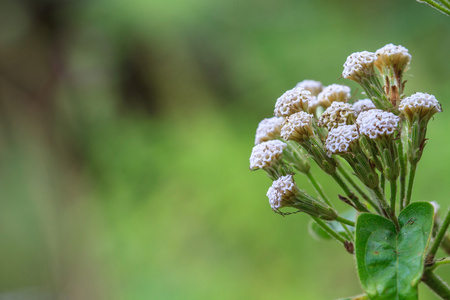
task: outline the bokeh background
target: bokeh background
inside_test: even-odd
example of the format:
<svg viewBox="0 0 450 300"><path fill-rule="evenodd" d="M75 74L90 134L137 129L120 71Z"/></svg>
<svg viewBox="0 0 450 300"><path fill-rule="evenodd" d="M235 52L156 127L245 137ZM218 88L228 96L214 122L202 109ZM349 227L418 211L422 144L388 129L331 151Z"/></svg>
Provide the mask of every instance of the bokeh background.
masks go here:
<svg viewBox="0 0 450 300"><path fill-rule="evenodd" d="M0 0L0 299L196 299L334 299L361 293L353 259L338 243L314 240L307 232L308 220L306 215L278 216L271 211L265 194L271 183L263 172L249 172L248 167L256 126L261 119L272 116L275 100L302 79L320 80L326 85L334 83L347 84L359 95L356 85L340 77L346 57L356 51L374 51L388 43L400 44L408 48L413 57L406 87L407 94L419 91L433 93L445 108L430 125L428 144L417 174L413 200L439 201L444 211L449 205L450 148L448 106L450 102L450 18L414 0L341 1L323 0L218 0ZM329 195L336 195L339 191L333 181L312 168ZM435 299L431 292L421 285L421 299ZM312 192L305 178L298 177L299 185ZM450 281L450 273L440 269L439 274Z"/></svg>

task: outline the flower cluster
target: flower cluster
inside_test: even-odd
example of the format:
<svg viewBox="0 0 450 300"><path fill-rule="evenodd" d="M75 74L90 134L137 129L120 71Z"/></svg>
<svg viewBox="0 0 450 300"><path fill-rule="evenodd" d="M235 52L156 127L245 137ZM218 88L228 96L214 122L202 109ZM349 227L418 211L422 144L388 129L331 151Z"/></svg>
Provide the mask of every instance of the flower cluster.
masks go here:
<svg viewBox="0 0 450 300"><path fill-rule="evenodd" d="M404 72L410 68L411 56L405 47L389 44L373 52L364 51L351 54L345 62L342 77L357 82L362 88L364 97L359 100L356 93L352 96L350 88L341 84L332 84L325 86L320 82L312 80L304 80L278 98L275 104L274 117L261 121L256 132L255 143L250 159L251 170L264 169L273 183L266 193L272 210L283 215L302 211L311 217L316 227L343 244L348 252L353 253L355 239L358 239L358 225L355 233L355 219L364 217L373 213L388 219L398 233L406 220L399 214L405 209L413 209L415 203L410 205L416 169L428 140L426 136L428 123L442 108L435 96L419 92L409 96L404 95L405 82L402 78ZM330 199L312 174L309 161L313 161L317 167L331 177L341 189L341 193ZM297 171L308 179L315 191L315 196L299 188L295 181ZM355 217L346 219L336 210L332 200L338 200L347 204Z"/></svg>
<svg viewBox="0 0 450 300"><path fill-rule="evenodd" d="M250 159L251 170L264 169L274 182L267 194L273 209L278 212L282 207L294 207L312 216L325 218L329 220L339 218L333 211L331 202L311 174L309 160L313 160L321 170L330 175L340 186L346 196L339 198L360 212L377 212L389 218L396 224L396 209L402 210L411 200L411 188L406 192L406 175L409 169L412 177L408 182L412 185L415 168L422 155L426 140L426 131L429 120L442 109L435 96L424 93L416 93L408 97L403 95L402 73L409 68L411 57L406 48L389 44L373 52L364 51L351 54L344 63L343 77L357 82L363 88L366 98L352 100L350 87L340 84L332 84L325 86L320 82L313 80L304 80L280 96L275 103L274 117L262 120L257 128L254 147ZM317 198L308 195L297 187L294 181L294 170L306 175L318 194ZM360 183L371 191L368 195L347 172L341 161L346 161ZM386 180L391 184L391 204L387 202L384 185ZM400 201L396 202L397 183L400 179Z"/></svg>

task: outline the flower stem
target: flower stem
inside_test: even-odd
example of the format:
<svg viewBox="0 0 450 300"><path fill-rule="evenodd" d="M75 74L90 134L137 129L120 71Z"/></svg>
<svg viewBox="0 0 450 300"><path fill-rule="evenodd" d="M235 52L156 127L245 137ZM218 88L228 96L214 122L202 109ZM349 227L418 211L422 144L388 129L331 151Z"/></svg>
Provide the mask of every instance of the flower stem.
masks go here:
<svg viewBox="0 0 450 300"><path fill-rule="evenodd" d="M390 183L391 188L391 192L390 197L391 195L390 201L391 215L395 215L396 211L396 203L397 185L397 181L395 180L391 180Z"/></svg>
<svg viewBox="0 0 450 300"><path fill-rule="evenodd" d="M356 191L373 207L378 210L378 207L374 201L365 193L364 192L353 180L349 175L345 169L343 168L341 164L338 164L337 169L338 167L338 170Z"/></svg>
<svg viewBox="0 0 450 300"><path fill-rule="evenodd" d="M445 6L450 9L450 1L446 0L441 0L441 3Z"/></svg>
<svg viewBox="0 0 450 300"><path fill-rule="evenodd" d="M397 232L399 231L400 227L397 218L395 214L395 208L393 214L392 211L384 196L383 192L380 187L378 187L373 189L374 192L379 201L381 207L383 211L383 214L393 222L396 228Z"/></svg>
<svg viewBox="0 0 450 300"><path fill-rule="evenodd" d="M325 194L321 186L320 185L313 176L311 172L306 173L306 174L308 178L316 190L325 202L326 203L331 207L333 207L333 206ZM354 222L344 219L338 216L336 220L342 223L342 226L346 232L350 239L352 239L353 235L349 229L348 229L347 225L355 226Z"/></svg>
<svg viewBox="0 0 450 300"><path fill-rule="evenodd" d="M400 210L402 212L405 199L406 181L407 164L407 160L406 156L403 151L403 143L401 139L401 137L398 144L398 151L400 163L400 196L399 200Z"/></svg>
<svg viewBox="0 0 450 300"><path fill-rule="evenodd" d="M405 201L404 207L406 207L410 204L411 198L415 175L416 171L417 163L411 163L410 166L410 171L408 185L407 195Z"/></svg>
<svg viewBox="0 0 450 300"><path fill-rule="evenodd" d="M339 185L345 193L349 199L355 206L355 207L358 211L369 212L369 210L363 205L361 203L357 197L349 188L339 175L336 173L330 174L333 178Z"/></svg>
<svg viewBox="0 0 450 300"><path fill-rule="evenodd" d="M447 284L440 278L435 274L432 271L428 270L429 271L425 271L423 275L422 280L430 289L443 299L450 299L450 290Z"/></svg>
<svg viewBox="0 0 450 300"><path fill-rule="evenodd" d="M311 172L307 172L306 175L311 183L314 187L317 192L324 201L327 204L331 207L333 207L331 203L325 194L323 190L320 185L313 176Z"/></svg>
<svg viewBox="0 0 450 300"><path fill-rule="evenodd" d="M338 221L345 224L349 225L353 227L355 227L355 223L354 222L339 216L337 216L336 219L336 221Z"/></svg>
<svg viewBox="0 0 450 300"><path fill-rule="evenodd" d="M447 212L443 222L433 242L433 243L428 252L427 259L425 260L430 261L434 260L435 255L441 244L447 230L450 224L450 208Z"/></svg>
<svg viewBox="0 0 450 300"><path fill-rule="evenodd" d="M436 2L432 0L422 0L419 2L425 2L432 7L450 16L450 10L440 5Z"/></svg>
<svg viewBox="0 0 450 300"><path fill-rule="evenodd" d="M311 216L316 223L324 230L330 235L343 244L344 244L346 240L321 219L317 217Z"/></svg>
<svg viewBox="0 0 450 300"><path fill-rule="evenodd" d="M434 262L432 266L431 266L426 269L431 271L435 269L440 266L450 264L450 258L444 258L444 259Z"/></svg>

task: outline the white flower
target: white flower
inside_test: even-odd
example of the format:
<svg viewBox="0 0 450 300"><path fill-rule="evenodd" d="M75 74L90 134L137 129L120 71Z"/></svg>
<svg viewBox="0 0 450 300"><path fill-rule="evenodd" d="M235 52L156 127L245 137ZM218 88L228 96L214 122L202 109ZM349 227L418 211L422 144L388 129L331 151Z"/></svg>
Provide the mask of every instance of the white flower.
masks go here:
<svg viewBox="0 0 450 300"><path fill-rule="evenodd" d="M366 51L356 52L349 56L344 64L344 70L342 74L344 78L350 79L359 82L362 77L366 77L374 74L373 66L376 57L374 53Z"/></svg>
<svg viewBox="0 0 450 300"><path fill-rule="evenodd" d="M318 125L322 127L325 126L330 130L339 126L352 124L355 120L356 116L355 112L352 107L352 105L347 103L341 102L333 102L330 107L329 106L321 116L319 120Z"/></svg>
<svg viewBox="0 0 450 300"><path fill-rule="evenodd" d="M264 119L260 122L256 131L255 140L255 145L267 141L276 139L280 136L280 132L282 125L284 121L284 118L278 117L271 117L273 118L268 118Z"/></svg>
<svg viewBox="0 0 450 300"><path fill-rule="evenodd" d="M309 137L314 134L312 126L312 118L313 116L305 112L299 112L289 116L285 121L281 129L281 137L287 141L288 140L300 141L305 139Z"/></svg>
<svg viewBox="0 0 450 300"><path fill-rule="evenodd" d="M302 88L307 90L310 91L313 96L317 96L322 90L323 89L323 85L321 82L313 80L304 80L300 82L294 87L298 88Z"/></svg>
<svg viewBox="0 0 450 300"><path fill-rule="evenodd" d="M269 202L273 210L276 211L286 206L290 206L293 202L294 203L297 192L299 190L295 183L293 179L293 175L289 175L283 176L273 182L272 186L268 189L267 196L269 198Z"/></svg>
<svg viewBox="0 0 450 300"><path fill-rule="evenodd" d="M399 70L406 70L409 66L412 57L406 48L402 46L398 45L398 46L392 44L388 44L383 47L375 52L376 59L374 63L377 68L381 71L387 67L393 67Z"/></svg>
<svg viewBox="0 0 450 300"><path fill-rule="evenodd" d="M392 113L385 111L377 109L374 109L360 113L356 121L356 125L357 125L360 133L372 139L376 139L380 137L392 135L397 129L400 118Z"/></svg>
<svg viewBox="0 0 450 300"><path fill-rule="evenodd" d="M319 104L325 108L329 107L333 102L348 102L348 100L351 96L350 91L351 91L350 87L343 85L336 84L332 84L324 88L322 92L317 96Z"/></svg>
<svg viewBox="0 0 450 300"><path fill-rule="evenodd" d="M353 142L358 140L359 134L356 125L344 125L339 127L331 129L329 133L325 143L325 148L328 150L329 154L345 153L349 151L350 144Z"/></svg>
<svg viewBox="0 0 450 300"><path fill-rule="evenodd" d="M308 107L309 103L308 103L312 96L311 92L303 88L293 88L293 89L286 91L282 96L277 99L275 106L274 115L278 117L286 117L294 113L301 111L308 111Z"/></svg>
<svg viewBox="0 0 450 300"><path fill-rule="evenodd" d="M250 169L254 170L267 168L271 166L275 163L279 161L282 155L283 151L287 145L285 143L278 140L270 140L272 141L263 142L253 147L250 159Z"/></svg>
<svg viewBox="0 0 450 300"><path fill-rule="evenodd" d="M375 109L376 107L370 99L361 99L363 100L359 100L354 103L353 104L353 108L357 115L359 115L361 112L370 110L371 109Z"/></svg>
<svg viewBox="0 0 450 300"><path fill-rule="evenodd" d="M426 93L422 93L418 92L402 100L399 106L399 109L405 117L407 117L410 122L416 114L420 119L425 117L430 118L436 113L443 111L440 104L434 96Z"/></svg>

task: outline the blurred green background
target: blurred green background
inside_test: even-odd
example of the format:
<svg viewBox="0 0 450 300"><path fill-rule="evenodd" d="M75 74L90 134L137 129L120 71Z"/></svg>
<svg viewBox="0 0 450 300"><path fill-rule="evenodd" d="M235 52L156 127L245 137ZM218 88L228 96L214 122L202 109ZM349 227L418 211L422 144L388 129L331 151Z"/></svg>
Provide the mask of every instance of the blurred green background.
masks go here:
<svg viewBox="0 0 450 300"><path fill-rule="evenodd" d="M271 183L263 172L249 172L249 158L258 121L272 115L275 101L285 91L304 79L320 80L326 85L334 83L347 84L360 94L356 85L340 77L343 63L352 52L365 50L374 51L388 43L400 44L408 48L413 57L406 87L407 94L419 91L434 94L445 109L430 125L428 145L417 174L413 200L439 201L443 210L449 206L450 144L449 130L450 120L445 107L450 104L450 18L414 0L343 1L317 0L294 1L188 0L0 0L0 299L200 299L334 299L361 293L352 256L335 242L315 241L307 232L308 217L299 214L283 218L272 212L265 195ZM316 175L330 196L339 193L337 185L317 170ZM436 298L421 284L421 300ZM296 182L308 191L312 188L299 176ZM439 270L439 274L450 281L450 271Z"/></svg>

